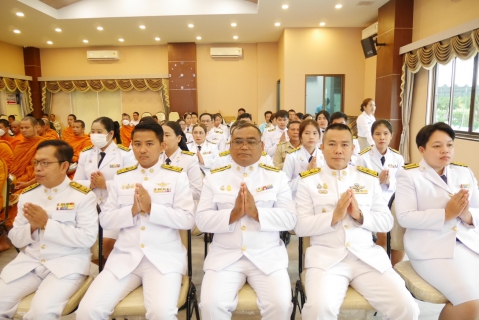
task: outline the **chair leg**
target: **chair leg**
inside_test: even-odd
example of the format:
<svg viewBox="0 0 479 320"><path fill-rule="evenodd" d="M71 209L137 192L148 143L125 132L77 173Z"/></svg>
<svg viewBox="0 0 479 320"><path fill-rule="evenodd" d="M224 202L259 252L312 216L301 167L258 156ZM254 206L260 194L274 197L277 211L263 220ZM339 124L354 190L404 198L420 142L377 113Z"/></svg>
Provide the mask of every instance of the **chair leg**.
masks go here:
<svg viewBox="0 0 479 320"><path fill-rule="evenodd" d="M293 307L291 316L291 320L295 320L296 306L297 303L296 298L296 288L294 294L292 289L291 292L292 290L292 301Z"/></svg>
<svg viewBox="0 0 479 320"><path fill-rule="evenodd" d="M305 292L305 291L302 285L301 280L298 280L297 284L299 289L299 294L301 301L302 302L298 305L299 307L299 309L300 313L301 313L307 298Z"/></svg>
<svg viewBox="0 0 479 320"><path fill-rule="evenodd" d="M198 304L195 285L191 282L190 283L190 287L187 300L188 303L187 308L187 318L185 319L190 320L192 317L192 312L194 311L197 320L200 320Z"/></svg>

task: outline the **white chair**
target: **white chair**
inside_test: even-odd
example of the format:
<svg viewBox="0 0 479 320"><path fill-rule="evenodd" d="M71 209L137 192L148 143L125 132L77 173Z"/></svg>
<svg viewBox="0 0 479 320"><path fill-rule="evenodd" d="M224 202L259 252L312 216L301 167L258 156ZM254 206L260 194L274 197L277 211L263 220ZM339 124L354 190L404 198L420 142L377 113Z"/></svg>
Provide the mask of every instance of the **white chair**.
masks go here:
<svg viewBox="0 0 479 320"><path fill-rule="evenodd" d="M168 121L177 121L180 117L178 112L170 112L168 117Z"/></svg>
<svg viewBox="0 0 479 320"><path fill-rule="evenodd" d="M149 112L143 112L141 116L141 118L150 117L152 117L152 114Z"/></svg>
<svg viewBox="0 0 479 320"><path fill-rule="evenodd" d="M156 113L156 115L158 119L159 123L161 121L165 121L166 119L166 114L164 112L160 111L161 112Z"/></svg>

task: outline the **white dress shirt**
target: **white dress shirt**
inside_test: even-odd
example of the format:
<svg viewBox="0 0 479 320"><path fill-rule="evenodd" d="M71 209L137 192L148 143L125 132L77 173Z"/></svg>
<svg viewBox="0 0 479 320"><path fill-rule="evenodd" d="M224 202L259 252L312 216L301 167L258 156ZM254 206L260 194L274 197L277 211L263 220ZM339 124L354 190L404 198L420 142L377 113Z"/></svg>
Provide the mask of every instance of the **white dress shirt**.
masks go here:
<svg viewBox="0 0 479 320"><path fill-rule="evenodd" d="M271 157L273 157L276 149L277 145L279 142L283 133L285 134L285 141L289 141L289 137L287 133L288 129L286 128L282 130L278 127L276 126L275 128L267 130L264 133L264 149L268 154Z"/></svg>
<svg viewBox="0 0 479 320"><path fill-rule="evenodd" d="M375 115L369 115L364 111L357 117L357 122L358 136L367 139L369 145L375 145L374 141L372 137L371 130L372 125L376 120L374 116Z"/></svg>
<svg viewBox="0 0 479 320"><path fill-rule="evenodd" d="M201 169L205 171L211 169L217 158L219 153L217 145L214 143L206 140L200 145L201 147L201 156L202 154L204 164L200 164ZM193 152L196 154L198 151L198 146L195 141L192 142L187 144L189 151Z"/></svg>

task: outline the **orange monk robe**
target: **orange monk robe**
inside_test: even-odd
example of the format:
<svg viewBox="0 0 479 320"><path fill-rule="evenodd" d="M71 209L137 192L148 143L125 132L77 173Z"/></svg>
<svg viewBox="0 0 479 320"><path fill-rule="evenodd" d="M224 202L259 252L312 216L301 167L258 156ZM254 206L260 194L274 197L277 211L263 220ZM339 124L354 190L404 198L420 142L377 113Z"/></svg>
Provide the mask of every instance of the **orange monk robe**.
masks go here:
<svg viewBox="0 0 479 320"><path fill-rule="evenodd" d="M48 128L45 132L43 136L41 136L48 140L58 140L59 138L59 137L56 131L55 131L50 128Z"/></svg>
<svg viewBox="0 0 479 320"><path fill-rule="evenodd" d="M79 156L83 149L92 145L90 138L87 134L83 136L75 136L67 142L72 146L72 147L74 151L74 156L73 154L72 162L78 162Z"/></svg>
<svg viewBox="0 0 479 320"><path fill-rule="evenodd" d="M2 159L6 162L7 168L11 168L11 166L13 162L13 151L11 146L8 142L4 140L0 140L0 159Z"/></svg>
<svg viewBox="0 0 479 320"><path fill-rule="evenodd" d="M62 133L62 139L67 142L74 137L74 133L72 127L70 126L66 126Z"/></svg>
<svg viewBox="0 0 479 320"><path fill-rule="evenodd" d="M120 129L120 134L123 147L124 146L128 148L130 147L131 141L131 134L134 128L134 126L129 126L129 125L127 126L122 126Z"/></svg>
<svg viewBox="0 0 479 320"><path fill-rule="evenodd" d="M10 140L11 147L12 145L13 150L15 150L18 144L24 140L24 138L22 134L20 132L17 136L13 137L11 141Z"/></svg>

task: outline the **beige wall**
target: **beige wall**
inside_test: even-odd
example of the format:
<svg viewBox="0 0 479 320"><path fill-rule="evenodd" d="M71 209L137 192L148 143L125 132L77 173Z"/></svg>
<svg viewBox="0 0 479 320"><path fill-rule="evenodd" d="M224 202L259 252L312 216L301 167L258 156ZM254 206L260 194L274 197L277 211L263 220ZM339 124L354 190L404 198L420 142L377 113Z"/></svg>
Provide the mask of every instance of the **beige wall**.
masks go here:
<svg viewBox="0 0 479 320"><path fill-rule="evenodd" d="M42 77L99 76L142 75L155 74L168 74L168 54L166 45L158 46L140 46L110 47L102 48L98 47L90 48L86 47L82 48L76 48L40 49L41 57L42 73ZM119 50L120 60L116 61L89 61L86 57L86 50Z"/></svg>
<svg viewBox="0 0 479 320"><path fill-rule="evenodd" d="M281 76L282 94L281 109L292 109L304 111L305 107L305 74L345 74L344 112L354 116L359 114L358 106L364 98L365 64L365 60L360 41L362 28L296 28L294 29L285 29L282 40L284 51L284 58L282 63L284 70Z"/></svg>
<svg viewBox="0 0 479 320"><path fill-rule="evenodd" d="M463 0L458 2L454 2L449 0L415 0L414 15L413 42L423 38L448 29L474 19L479 18L479 8L477 0ZM421 158L416 146L415 141L416 134L426 123L426 111L428 75L428 71L423 69L415 75L415 80L413 98L413 103L410 127L411 131L410 140L411 162L418 162ZM479 143L474 141L456 139L455 144L455 161L467 163L473 171L476 177L479 176L479 163L471 160L476 158L477 150Z"/></svg>
<svg viewBox="0 0 479 320"><path fill-rule="evenodd" d="M197 45L197 67L198 109L199 113L206 112L214 113L219 112L224 116L236 116L237 110L242 107L252 114L253 122L262 123L264 119L263 114L266 110L275 110L276 100L275 96L278 77L278 69L277 57L278 51L276 43L259 43L255 44L219 44L214 46L223 47L241 47L243 51L243 58L210 58L210 45Z"/></svg>
<svg viewBox="0 0 479 320"><path fill-rule="evenodd" d="M6 43L0 41L0 56L2 61L0 64L0 73L12 74L19 75L25 75L23 49L22 47Z"/></svg>
<svg viewBox="0 0 479 320"><path fill-rule="evenodd" d="M376 76L377 60L377 56L374 56L364 60L366 61L365 62L364 85L364 95L363 93L364 98L375 98L376 84Z"/></svg>
<svg viewBox="0 0 479 320"><path fill-rule="evenodd" d="M479 2L476 0L414 0L414 6L413 29L413 42L462 24L475 19L479 18Z"/></svg>

